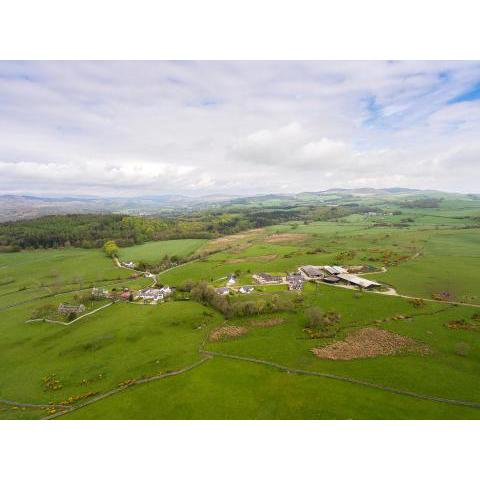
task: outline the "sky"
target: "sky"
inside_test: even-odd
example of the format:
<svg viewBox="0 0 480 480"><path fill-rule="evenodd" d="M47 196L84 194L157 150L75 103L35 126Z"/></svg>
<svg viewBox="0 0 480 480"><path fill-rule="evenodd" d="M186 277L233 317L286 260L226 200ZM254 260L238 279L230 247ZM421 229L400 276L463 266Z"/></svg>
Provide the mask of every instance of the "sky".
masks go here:
<svg viewBox="0 0 480 480"><path fill-rule="evenodd" d="M408 187L480 194L480 62L326 61L218 61L16 62L0 63L0 194L131 196L174 194L194 196L213 194L247 195L325 190L329 188L386 187Z"/></svg>

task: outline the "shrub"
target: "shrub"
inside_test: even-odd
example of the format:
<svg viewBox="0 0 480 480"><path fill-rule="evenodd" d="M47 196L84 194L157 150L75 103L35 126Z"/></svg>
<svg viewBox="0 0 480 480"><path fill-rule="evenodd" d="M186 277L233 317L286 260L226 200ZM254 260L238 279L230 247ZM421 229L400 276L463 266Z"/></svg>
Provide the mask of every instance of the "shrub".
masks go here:
<svg viewBox="0 0 480 480"><path fill-rule="evenodd" d="M119 247L114 241L110 240L106 242L105 242L103 246L103 249L106 255L110 257L113 257L118 255Z"/></svg>
<svg viewBox="0 0 480 480"><path fill-rule="evenodd" d="M309 329L315 329L322 330L334 326L340 322L341 316L340 314L334 311L331 311L324 313L317 307L312 307L306 311L306 315L307 319L305 326Z"/></svg>

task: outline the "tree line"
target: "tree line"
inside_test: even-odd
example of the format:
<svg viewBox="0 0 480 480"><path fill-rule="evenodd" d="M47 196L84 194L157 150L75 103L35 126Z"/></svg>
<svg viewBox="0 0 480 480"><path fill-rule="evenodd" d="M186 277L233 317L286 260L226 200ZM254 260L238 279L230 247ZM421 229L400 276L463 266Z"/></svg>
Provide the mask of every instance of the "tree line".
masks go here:
<svg viewBox="0 0 480 480"><path fill-rule="evenodd" d="M81 214L51 215L34 219L17 221L0 224L0 251L17 251L25 249L71 247L101 248L107 240L113 240L120 248L155 240L165 240L187 238L213 238L236 233L249 229L263 227L289 221L306 221L327 220L348 215L355 212L359 207L317 207L277 208L253 208L225 210L221 209L203 210L193 212L172 214L168 216L135 216L115 214Z"/></svg>

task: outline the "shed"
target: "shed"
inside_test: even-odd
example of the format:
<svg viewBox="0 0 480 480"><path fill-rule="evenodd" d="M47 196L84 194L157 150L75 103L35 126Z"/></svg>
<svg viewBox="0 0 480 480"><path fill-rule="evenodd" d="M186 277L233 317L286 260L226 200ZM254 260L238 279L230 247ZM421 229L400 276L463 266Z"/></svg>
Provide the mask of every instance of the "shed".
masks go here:
<svg viewBox="0 0 480 480"><path fill-rule="evenodd" d="M226 287L215 288L215 292L220 295L228 295L229 293L229 289Z"/></svg>
<svg viewBox="0 0 480 480"><path fill-rule="evenodd" d="M344 274L348 273L348 271L342 267L338 266L324 266L323 269L332 275Z"/></svg>
<svg viewBox="0 0 480 480"><path fill-rule="evenodd" d="M340 280L340 278L336 276L327 276L323 278L323 281L330 284L334 284L339 282Z"/></svg>
<svg viewBox="0 0 480 480"><path fill-rule="evenodd" d="M338 278L345 281L348 283L358 286L362 288L369 288L375 286L380 286L380 284L376 282L368 280L362 277L356 276L358 275L348 274L340 274L339 273Z"/></svg>
<svg viewBox="0 0 480 480"><path fill-rule="evenodd" d="M307 277L314 278L318 278L323 276L323 274L319 266L305 265L307 266L302 266L301 269L305 274Z"/></svg>
<svg viewBox="0 0 480 480"><path fill-rule="evenodd" d="M252 292L254 289L253 287L249 286L242 286L239 288L239 292L243 294L247 294Z"/></svg>

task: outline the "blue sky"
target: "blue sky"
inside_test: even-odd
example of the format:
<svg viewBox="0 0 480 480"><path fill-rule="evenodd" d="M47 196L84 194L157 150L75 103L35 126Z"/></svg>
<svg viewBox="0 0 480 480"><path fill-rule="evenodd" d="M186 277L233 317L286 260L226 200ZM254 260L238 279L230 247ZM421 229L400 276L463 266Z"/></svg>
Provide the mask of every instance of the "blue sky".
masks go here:
<svg viewBox="0 0 480 480"><path fill-rule="evenodd" d="M180 193L190 195L213 193L245 194L320 190L333 187L382 187L399 186L479 193L480 161L480 62L288 62L76 62L0 62L0 192L8 193L121 195Z"/></svg>
<svg viewBox="0 0 480 480"><path fill-rule="evenodd" d="M480 99L480 81L471 88L457 96L453 98L449 101L450 104L464 102L468 102L475 101Z"/></svg>

